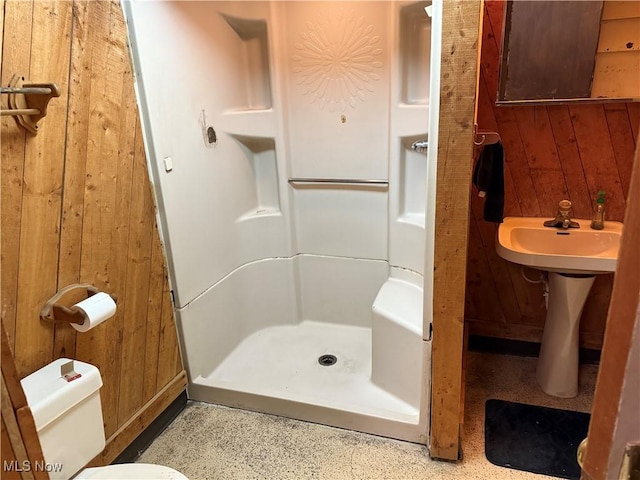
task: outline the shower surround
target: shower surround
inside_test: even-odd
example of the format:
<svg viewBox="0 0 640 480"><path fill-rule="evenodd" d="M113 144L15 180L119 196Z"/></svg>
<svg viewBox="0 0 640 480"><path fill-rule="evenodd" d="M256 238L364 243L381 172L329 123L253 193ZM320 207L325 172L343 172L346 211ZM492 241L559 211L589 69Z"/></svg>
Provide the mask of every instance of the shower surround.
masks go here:
<svg viewBox="0 0 640 480"><path fill-rule="evenodd" d="M433 20L424 13L430 2L302 1L270 2L149 2L125 1L147 152L154 181L162 231L169 264L183 358L189 375L188 395L194 399L277 414L426 444L428 436L431 345L430 341L435 173L435 152L412 150L412 143L437 137L438 98L431 58L439 59L439 40L432 32L439 31L436 4Z"/></svg>

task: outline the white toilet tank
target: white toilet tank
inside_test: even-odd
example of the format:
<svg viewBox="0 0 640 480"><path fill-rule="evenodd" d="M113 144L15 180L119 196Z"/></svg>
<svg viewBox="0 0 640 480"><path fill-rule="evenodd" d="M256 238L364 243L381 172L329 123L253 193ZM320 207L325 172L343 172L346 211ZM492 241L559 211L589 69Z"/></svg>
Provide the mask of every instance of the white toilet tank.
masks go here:
<svg viewBox="0 0 640 480"><path fill-rule="evenodd" d="M69 479L80 470L102 451L105 445L105 439L102 412L99 391L102 385L101 374L95 366L78 361L73 359L73 369L80 376L69 381L62 376L61 367L72 360L63 358L54 361L23 379L21 383L34 419L42 449L47 470L51 479Z"/></svg>

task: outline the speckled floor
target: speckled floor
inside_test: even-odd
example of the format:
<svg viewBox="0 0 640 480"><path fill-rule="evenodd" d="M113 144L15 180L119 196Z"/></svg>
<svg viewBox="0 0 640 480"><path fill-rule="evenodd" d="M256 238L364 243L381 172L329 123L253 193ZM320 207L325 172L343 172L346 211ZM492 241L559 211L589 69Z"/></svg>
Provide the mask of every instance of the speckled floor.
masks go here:
<svg viewBox="0 0 640 480"><path fill-rule="evenodd" d="M490 398L589 412L596 380L597 366L582 366L580 372L580 395L574 399L556 399L543 394L535 382L535 358L530 358L470 352L468 356L463 443L464 459L458 464L431 460L424 446L278 417L194 402L190 404L139 458L139 462L167 465L180 471L192 480L231 479L454 479L535 479L554 478L495 466L486 461L483 444L484 402Z"/></svg>

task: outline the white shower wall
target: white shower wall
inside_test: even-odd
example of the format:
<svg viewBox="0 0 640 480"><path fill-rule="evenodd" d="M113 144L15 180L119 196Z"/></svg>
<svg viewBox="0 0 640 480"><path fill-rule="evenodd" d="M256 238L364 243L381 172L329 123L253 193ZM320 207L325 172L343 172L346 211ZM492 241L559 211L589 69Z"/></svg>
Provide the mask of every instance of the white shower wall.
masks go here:
<svg viewBox="0 0 640 480"><path fill-rule="evenodd" d="M389 31L389 3L369 1L365 6L356 2L281 2L277 4L278 29L286 34L277 39L285 86L286 97L285 102L291 177L366 179L388 179L390 58Z"/></svg>
<svg viewBox="0 0 640 480"><path fill-rule="evenodd" d="M352 338L355 351L367 343L371 355L372 306L381 287L393 276L397 285L410 285L412 299L422 287L426 251L425 214L429 170L427 155L411 150L412 142L426 140L429 130L431 23L423 9L429 2L374 2L293 1L271 2L145 1L131 0L125 6L146 139L167 252L184 357L190 379L189 396L285 414L292 408L266 399L267 392L246 387L249 396L232 401L229 392L213 382L236 370L220 370L230 357L247 347L247 338L269 343L269 337L255 338L275 328L292 338L304 338L319 325L335 325L326 338ZM374 405L359 410L361 415L377 415L382 419L372 428L370 418L340 421L339 425L420 441L425 440L429 398L414 392L408 397L389 393L369 382L356 396L375 398ZM422 358L430 358L429 328L423 329L421 304L416 319L407 332L412 332L416 382L422 380ZM341 184L309 183L307 179L376 180L377 184ZM320 406L334 409L326 417L334 420L341 406L329 399ZM407 333L390 327L389 338L405 338ZM297 413L298 417L324 422L324 417ZM382 333L388 326L384 317L376 317ZM383 349L384 333L376 344ZM402 424L412 425L409 434Z"/></svg>
<svg viewBox="0 0 640 480"><path fill-rule="evenodd" d="M282 194L286 187L284 156L276 154L278 145L284 144L277 109L254 109L256 102L252 87L258 80L246 81L256 76L249 58L251 52L247 44L220 14L244 10L243 16L265 24L271 7L264 2L251 2L250 8L243 4L177 1L173 2L127 2L130 38L135 56L137 83L146 123L145 133L161 209L164 238L168 245L169 264L173 274L173 288L177 307L184 307L234 269L249 262L269 257L289 257L292 253L287 198ZM208 125L215 129L218 143L208 144L206 132ZM267 205L259 193L264 190L273 192ZM281 172L275 179L264 170L263 159L271 171ZM173 170L165 171L164 158L172 159ZM259 182L263 179L273 180L275 184Z"/></svg>

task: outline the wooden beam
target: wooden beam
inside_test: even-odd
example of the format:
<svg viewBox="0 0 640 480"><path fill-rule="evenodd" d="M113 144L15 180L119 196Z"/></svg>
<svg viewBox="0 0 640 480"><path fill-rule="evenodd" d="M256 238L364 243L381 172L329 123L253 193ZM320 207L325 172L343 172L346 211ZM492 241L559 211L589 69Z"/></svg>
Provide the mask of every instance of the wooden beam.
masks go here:
<svg viewBox="0 0 640 480"><path fill-rule="evenodd" d="M471 181L474 115L477 84L477 57L481 8L481 1L449 0L443 3L440 109L438 148L435 235L435 260L433 306L433 342L431 432L430 452L432 457L453 460L459 458L461 405L465 289L469 215L469 188Z"/></svg>

